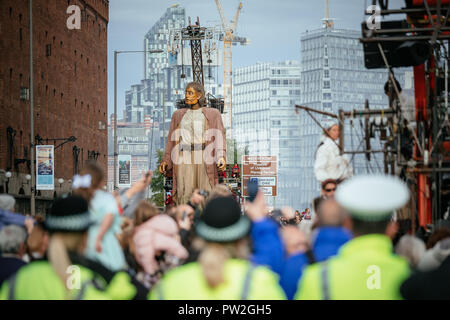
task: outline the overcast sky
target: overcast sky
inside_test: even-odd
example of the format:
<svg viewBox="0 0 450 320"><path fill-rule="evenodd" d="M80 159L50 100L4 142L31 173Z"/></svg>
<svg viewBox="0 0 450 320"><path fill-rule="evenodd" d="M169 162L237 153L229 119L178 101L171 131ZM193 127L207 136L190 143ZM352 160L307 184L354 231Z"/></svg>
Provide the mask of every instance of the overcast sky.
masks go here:
<svg viewBox="0 0 450 320"><path fill-rule="evenodd" d="M313 30L321 27L321 20L324 16L325 8L325 0L242 0L243 6L239 20L236 34L249 38L252 44L242 47L238 45L233 47L233 67L240 67L254 64L258 62L274 62L286 60L300 60L300 35L307 30ZM113 113L114 93L114 69L113 50L143 50L143 38L146 33L171 5L178 4L186 9L186 18L190 16L193 21L199 16L201 25L208 26L220 24L220 18L214 0L110 0L108 35L108 106L109 113ZM121 118L125 97L125 92L133 84L139 83L143 76L143 59L142 54L121 54L118 60L118 117ZM335 19L335 27L341 29L349 29L360 30L360 25L364 18L364 9L371 0L329 0L330 8L330 16ZM221 0L226 19L232 21L240 0ZM404 4L403 0L390 0L390 8L400 8Z"/></svg>

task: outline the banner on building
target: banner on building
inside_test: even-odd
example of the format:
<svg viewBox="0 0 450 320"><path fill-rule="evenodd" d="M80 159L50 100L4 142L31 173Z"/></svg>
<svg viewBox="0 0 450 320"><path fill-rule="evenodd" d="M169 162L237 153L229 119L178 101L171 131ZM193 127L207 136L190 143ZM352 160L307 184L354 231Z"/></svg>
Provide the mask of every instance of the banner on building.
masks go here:
<svg viewBox="0 0 450 320"><path fill-rule="evenodd" d="M36 148L36 190L54 190L54 145L37 145Z"/></svg>
<svg viewBox="0 0 450 320"><path fill-rule="evenodd" d="M120 155L118 156L119 168L119 175L118 173L119 180L118 184L119 188L124 187L130 187L131 185L131 155Z"/></svg>

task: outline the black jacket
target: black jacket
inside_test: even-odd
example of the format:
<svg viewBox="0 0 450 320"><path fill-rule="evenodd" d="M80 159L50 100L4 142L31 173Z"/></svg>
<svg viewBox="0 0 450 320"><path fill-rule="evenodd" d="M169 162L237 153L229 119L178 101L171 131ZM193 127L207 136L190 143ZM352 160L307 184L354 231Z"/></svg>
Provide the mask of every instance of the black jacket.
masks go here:
<svg viewBox="0 0 450 320"><path fill-rule="evenodd" d="M408 300L450 300L450 256L448 256L442 263L438 269L426 272L418 273L414 274L403 283L400 289L400 291L403 297Z"/></svg>

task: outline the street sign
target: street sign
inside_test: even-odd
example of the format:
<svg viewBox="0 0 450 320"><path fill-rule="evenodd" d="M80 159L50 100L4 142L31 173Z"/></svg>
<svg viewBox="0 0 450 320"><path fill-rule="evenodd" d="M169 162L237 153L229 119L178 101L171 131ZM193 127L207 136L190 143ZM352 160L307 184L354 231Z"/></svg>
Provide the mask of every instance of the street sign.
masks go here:
<svg viewBox="0 0 450 320"><path fill-rule="evenodd" d="M248 196L247 187L248 181L251 179L258 179L259 188L264 195L271 196L277 196L277 156L242 156L242 180L243 196Z"/></svg>
<svg viewBox="0 0 450 320"><path fill-rule="evenodd" d="M253 176L250 178L255 178L258 180L258 184L260 187L265 186L270 186L268 187L275 186L276 186L276 177L259 177Z"/></svg>

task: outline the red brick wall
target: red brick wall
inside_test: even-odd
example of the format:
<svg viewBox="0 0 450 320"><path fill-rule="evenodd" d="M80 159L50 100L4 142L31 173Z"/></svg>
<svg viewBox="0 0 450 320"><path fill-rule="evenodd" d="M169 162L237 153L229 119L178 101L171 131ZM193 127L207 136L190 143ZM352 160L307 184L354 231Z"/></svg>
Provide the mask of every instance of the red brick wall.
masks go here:
<svg viewBox="0 0 450 320"><path fill-rule="evenodd" d="M99 130L99 120L107 125L107 30L109 3L107 0L33 0L34 108L35 133L44 138L66 138L72 136L78 137L76 142L66 144L55 151L55 178L70 179L74 172L72 150L74 144L82 149L79 157L80 169L88 156L88 150L94 150L100 153L98 160L106 171L107 155L107 130ZM0 0L0 169L7 169L7 147L6 128L10 126L17 131L15 142L15 158L24 158L24 147L30 146L30 123L29 100L21 101L19 95L21 86L29 88L29 0ZM82 19L81 30L69 30L65 24L69 16L66 12L68 6L74 4L85 10L87 19ZM25 164L21 164L18 171L24 173L28 170ZM46 45L51 45L51 56L46 55Z"/></svg>

